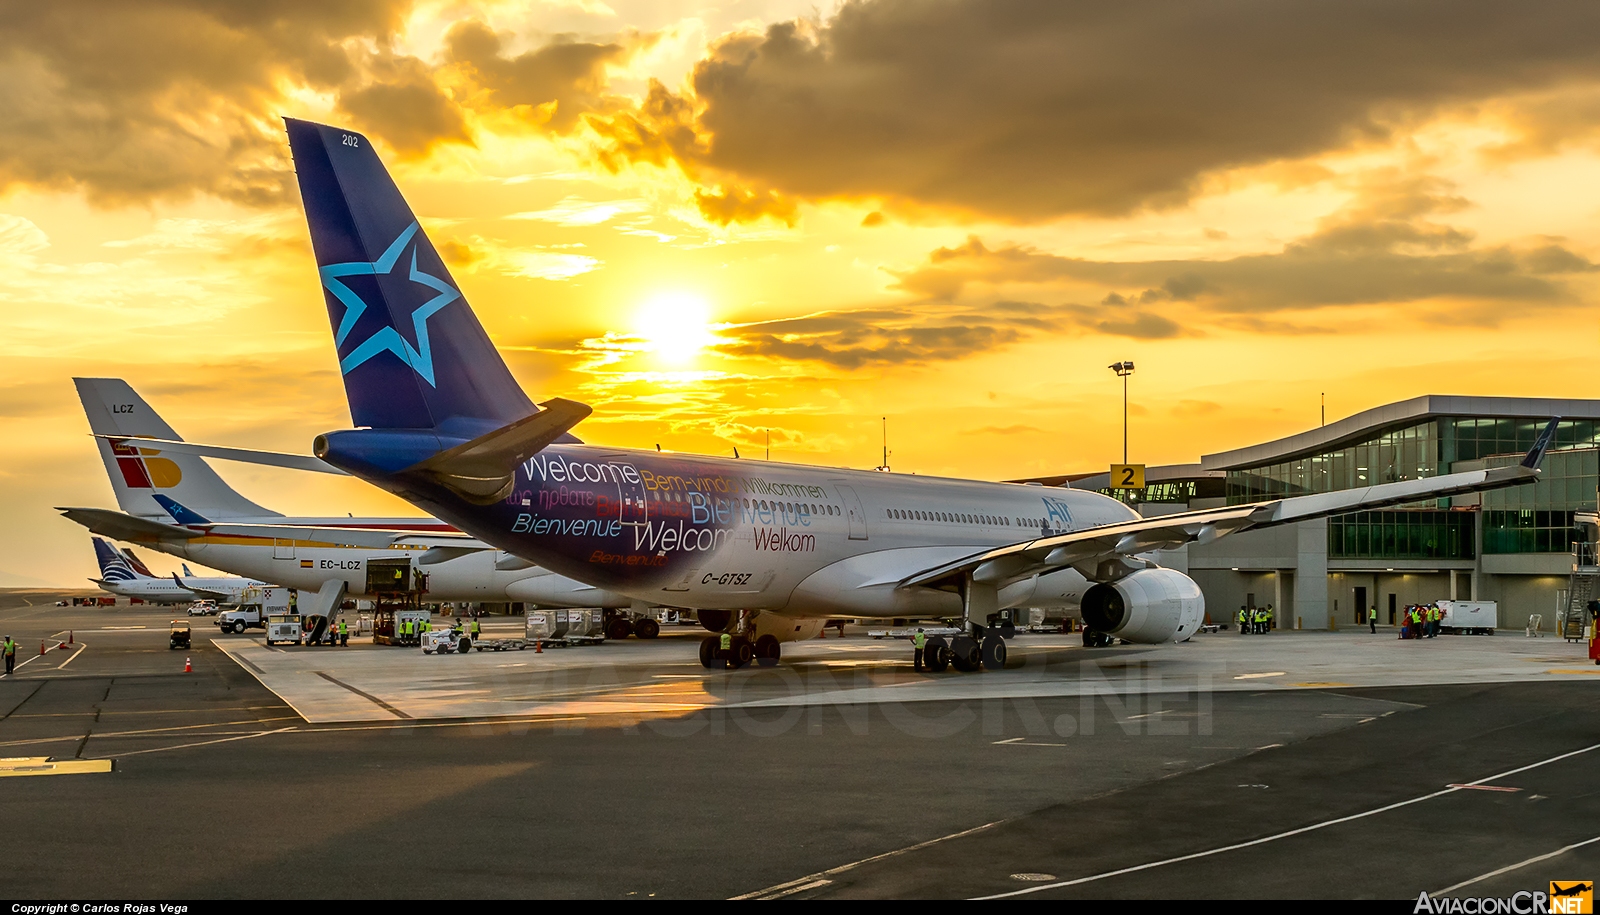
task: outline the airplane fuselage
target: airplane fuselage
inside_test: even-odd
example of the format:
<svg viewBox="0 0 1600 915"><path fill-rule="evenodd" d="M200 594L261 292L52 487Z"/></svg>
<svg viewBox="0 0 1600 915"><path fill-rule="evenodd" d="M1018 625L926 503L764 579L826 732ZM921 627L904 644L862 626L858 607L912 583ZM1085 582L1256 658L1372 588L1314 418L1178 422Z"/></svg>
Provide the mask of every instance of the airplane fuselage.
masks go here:
<svg viewBox="0 0 1600 915"><path fill-rule="evenodd" d="M630 606L629 599L521 562L508 562L505 554L495 550L478 550L434 563L418 564L427 548L404 544L386 548L334 545L312 538L309 532L301 538L291 539L206 533L190 540L152 542L154 548L215 568L301 590L318 591L328 580L343 580L351 597L366 594L368 561L410 559L417 570L427 574L427 600L456 602L524 602L542 605L623 608ZM233 522L332 528L361 527L389 531L409 530L421 534L453 534L456 528L433 519L401 518L289 518L268 516L248 519L229 519Z"/></svg>
<svg viewBox="0 0 1600 915"><path fill-rule="evenodd" d="M955 593L894 587L905 575L996 546L1138 517L1123 503L1094 492L576 445L551 445L518 467L511 494L491 505L472 505L435 486L420 492L417 480L373 479L412 498L422 497L436 514L482 540L569 577L640 600L694 609L765 610L798 617L890 617L959 615L960 604ZM1085 587L1083 576L1069 570L1014 585L1002 592L1002 606L1075 606Z"/></svg>

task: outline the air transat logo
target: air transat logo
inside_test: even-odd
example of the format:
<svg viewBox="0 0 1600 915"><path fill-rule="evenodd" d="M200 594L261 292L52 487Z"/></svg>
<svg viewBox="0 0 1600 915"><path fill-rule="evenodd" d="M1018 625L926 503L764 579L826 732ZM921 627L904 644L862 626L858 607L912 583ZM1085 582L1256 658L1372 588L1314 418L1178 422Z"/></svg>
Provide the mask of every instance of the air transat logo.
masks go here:
<svg viewBox="0 0 1600 915"><path fill-rule="evenodd" d="M438 293L410 314L418 346L414 347L392 326L385 326L368 337L341 359L341 373L346 374L370 359L384 352L392 352L410 367L431 386L436 386L427 322L432 315L460 297L460 292L446 282L418 269L416 248L412 245L407 278ZM368 306L366 302L340 279L352 276L378 276L391 274L405 249L418 232L419 226L415 221L401 232L376 261L330 264L319 269L323 285L347 308L336 331L336 348L342 350L346 339Z"/></svg>

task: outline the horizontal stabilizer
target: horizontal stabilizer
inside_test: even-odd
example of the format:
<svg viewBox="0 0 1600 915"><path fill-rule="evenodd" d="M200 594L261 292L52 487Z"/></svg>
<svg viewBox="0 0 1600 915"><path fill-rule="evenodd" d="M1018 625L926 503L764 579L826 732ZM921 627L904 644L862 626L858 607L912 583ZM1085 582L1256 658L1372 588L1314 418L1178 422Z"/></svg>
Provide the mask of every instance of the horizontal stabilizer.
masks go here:
<svg viewBox="0 0 1600 915"><path fill-rule="evenodd" d="M488 549L487 545L465 535L458 538L437 534L419 536L409 530L401 528L388 529L367 527L356 528L347 527L277 524L219 523L208 527L207 532L213 535L308 542L320 545L334 545L384 549L397 545L468 547L474 549Z"/></svg>
<svg viewBox="0 0 1600 915"><path fill-rule="evenodd" d="M247 463L338 475L347 475L345 472L313 456L239 448L227 446L140 437L138 440L142 446L146 444L161 451ZM129 437L95 434L97 438L125 440Z"/></svg>
<svg viewBox="0 0 1600 915"><path fill-rule="evenodd" d="M592 413L592 408L582 403L557 398L540 405L541 411L431 457L408 468L403 472L424 475L474 504L489 504L504 498L514 484L516 466L555 441Z"/></svg>
<svg viewBox="0 0 1600 915"><path fill-rule="evenodd" d="M94 533L120 541L145 543L168 542L178 542L203 536L201 532L145 519L117 511L93 508L56 507L65 517L85 527Z"/></svg>

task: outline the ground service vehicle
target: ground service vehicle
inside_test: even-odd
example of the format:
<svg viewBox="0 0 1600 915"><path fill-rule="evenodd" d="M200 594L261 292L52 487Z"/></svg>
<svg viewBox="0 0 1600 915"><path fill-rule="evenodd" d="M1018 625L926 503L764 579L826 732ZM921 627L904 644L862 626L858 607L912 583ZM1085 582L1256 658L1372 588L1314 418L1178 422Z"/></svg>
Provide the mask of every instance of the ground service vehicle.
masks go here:
<svg viewBox="0 0 1600 915"><path fill-rule="evenodd" d="M287 644L300 644L303 636L303 618L297 614L276 614L269 617L266 626L266 644L271 645L282 643Z"/></svg>
<svg viewBox="0 0 1600 915"><path fill-rule="evenodd" d="M192 630L187 620L173 620L171 624L169 649L187 649L191 647Z"/></svg>
<svg viewBox="0 0 1600 915"><path fill-rule="evenodd" d="M1442 633L1492 635L1498 624L1498 610L1496 601L1437 601L1437 606L1445 613L1439 625Z"/></svg>

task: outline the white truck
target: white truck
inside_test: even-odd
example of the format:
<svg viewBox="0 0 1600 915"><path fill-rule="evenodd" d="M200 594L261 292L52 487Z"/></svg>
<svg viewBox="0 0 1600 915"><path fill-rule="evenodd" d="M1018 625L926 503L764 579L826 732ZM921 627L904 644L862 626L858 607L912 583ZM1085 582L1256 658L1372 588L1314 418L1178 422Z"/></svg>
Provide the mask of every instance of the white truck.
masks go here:
<svg viewBox="0 0 1600 915"><path fill-rule="evenodd" d="M1493 635L1498 625L1498 607L1495 601L1440 600L1437 604L1444 614L1440 624L1440 631L1444 633Z"/></svg>
<svg viewBox="0 0 1600 915"><path fill-rule="evenodd" d="M290 608L290 589L277 586L259 586L246 589L237 608L221 612L218 616L216 622L221 632L226 633L231 632L242 633L248 628L265 628L269 617L274 614L287 614Z"/></svg>

